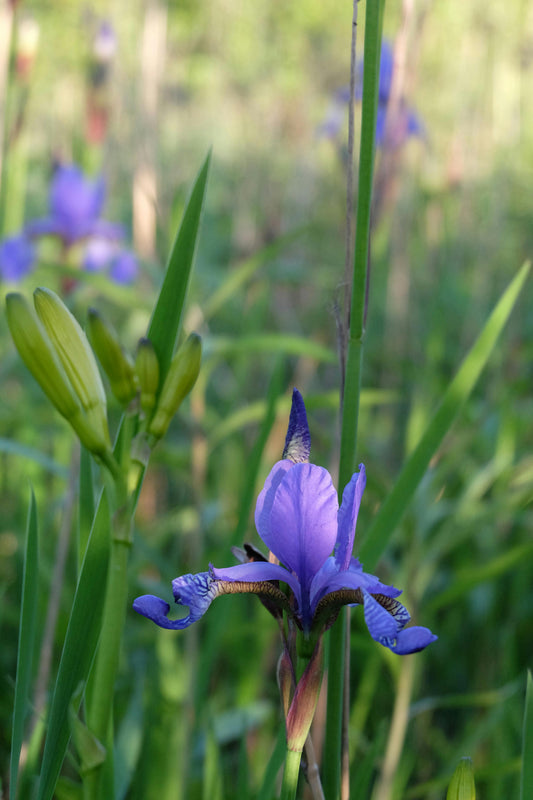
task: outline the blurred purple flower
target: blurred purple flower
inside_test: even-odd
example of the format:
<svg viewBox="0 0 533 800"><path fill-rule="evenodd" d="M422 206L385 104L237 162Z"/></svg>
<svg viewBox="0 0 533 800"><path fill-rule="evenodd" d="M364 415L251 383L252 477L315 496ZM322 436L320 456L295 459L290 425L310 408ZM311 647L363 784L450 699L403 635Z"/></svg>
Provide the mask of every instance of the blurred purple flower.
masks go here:
<svg viewBox="0 0 533 800"><path fill-rule="evenodd" d="M392 83L394 64L394 57L392 48L388 40L383 40L381 49L377 115L376 124L376 144L383 147L396 148L401 146L410 136L422 136L424 130L421 120L413 110L407 106L402 98L393 120L388 122L387 141L385 140L387 113ZM324 120L317 129L317 136L334 139L338 136L345 119L345 108L349 102L350 91L349 87L345 86L336 90L333 100ZM363 61L360 61L357 68L356 82L354 96L356 101L360 102L362 98L363 80Z"/></svg>
<svg viewBox="0 0 533 800"><path fill-rule="evenodd" d="M127 285L133 283L138 273L138 261L135 255L132 251L125 250L121 250L114 259L111 265L109 273L113 281L118 284Z"/></svg>
<svg viewBox="0 0 533 800"><path fill-rule="evenodd" d="M61 165L56 170L51 183L49 195L49 217L32 221L26 227L26 231L29 236L56 235L68 246L92 236L97 236L114 240L118 240L124 237L122 226L110 222L100 217L105 200L106 189L103 175L94 181L87 179L76 165Z"/></svg>
<svg viewBox="0 0 533 800"><path fill-rule="evenodd" d="M118 43L115 30L109 20L102 20L99 25L98 29L94 38L92 50L96 60L100 62L110 62L116 55Z"/></svg>
<svg viewBox="0 0 533 800"><path fill-rule="evenodd" d="M138 262L134 253L123 248L124 230L122 226L103 219L101 215L104 206L106 190L103 176L89 181L77 165L61 165L55 170L49 190L49 217L29 221L22 233L6 239L0 243L0 273L5 280L17 281L30 271L36 258L35 246L32 240L45 236L57 236L66 249L80 243L85 244L81 267L90 272L105 271L114 282L125 285L133 282L138 275Z"/></svg>
<svg viewBox="0 0 533 800"><path fill-rule="evenodd" d="M23 234L18 234L3 240L0 244L0 273L4 281L10 281L15 282L21 280L31 269L34 263L36 255L34 246L30 240Z"/></svg>
<svg viewBox="0 0 533 800"><path fill-rule="evenodd" d="M85 270L91 272L107 271L111 279L116 283L126 285L133 283L138 274L138 260L133 252L122 248L115 242L99 237L94 237L88 241L85 250L82 265Z"/></svg>
<svg viewBox="0 0 533 800"><path fill-rule="evenodd" d="M82 267L89 272L98 272L106 270L114 256L116 247L115 243L107 239L99 237L94 237L88 240L85 249L82 263Z"/></svg>

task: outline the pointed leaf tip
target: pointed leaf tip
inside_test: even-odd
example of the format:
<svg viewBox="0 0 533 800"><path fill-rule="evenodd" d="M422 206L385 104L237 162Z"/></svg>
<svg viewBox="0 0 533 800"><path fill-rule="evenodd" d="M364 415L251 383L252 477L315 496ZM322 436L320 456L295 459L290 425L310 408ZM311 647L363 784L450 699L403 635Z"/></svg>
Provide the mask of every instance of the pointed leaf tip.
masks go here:
<svg viewBox="0 0 533 800"><path fill-rule="evenodd" d="M292 403L286 439L282 457L296 463L309 462L311 441L304 401L299 391L295 387L293 390Z"/></svg>

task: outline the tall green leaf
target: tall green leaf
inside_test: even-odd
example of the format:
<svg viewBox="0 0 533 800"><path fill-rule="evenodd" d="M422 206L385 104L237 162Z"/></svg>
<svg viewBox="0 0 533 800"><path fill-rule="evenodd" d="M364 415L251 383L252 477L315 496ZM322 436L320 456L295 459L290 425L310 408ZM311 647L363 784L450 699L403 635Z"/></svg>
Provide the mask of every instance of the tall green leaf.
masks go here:
<svg viewBox="0 0 533 800"><path fill-rule="evenodd" d="M528 669L523 725L522 762L522 767L520 789L520 800L527 800L533 797L533 680L531 672Z"/></svg>
<svg viewBox="0 0 533 800"><path fill-rule="evenodd" d="M170 363L180 328L187 289L196 251L210 161L209 152L197 177L184 212L183 218L170 254L163 282L150 324L147 336L151 341L158 357L160 370L160 384L162 385Z"/></svg>
<svg viewBox="0 0 533 800"><path fill-rule="evenodd" d="M100 631L100 623L105 593L102 589L105 585L109 555L109 537L110 517L107 495L104 491L100 498L81 571L74 599L66 634L48 720L48 727L42 763L38 800L51 800L65 755L70 737L68 718L72 697L79 684L87 679L94 656Z"/></svg>
<svg viewBox="0 0 533 800"><path fill-rule="evenodd" d="M510 315L530 270L530 263L525 263L507 288L489 317L478 338L463 361L417 446L405 464L392 490L378 512L371 525L359 551L359 556L366 569L372 571L388 543L396 527L403 515L432 458L436 452L449 428L472 391Z"/></svg>
<svg viewBox="0 0 533 800"><path fill-rule="evenodd" d="M351 295L348 299L350 312L343 322L349 322L349 330L343 332L346 340L339 463L339 495L354 471L358 430L363 352L370 244L372 197L381 46L384 0L366 3L361 133L359 161L355 242ZM326 716L325 750L323 761L323 787L326 800L337 800L340 793L343 754L342 729L345 692L344 677L346 654L346 634L348 610L344 608L329 634L327 662L328 686L328 700ZM351 93L355 86L355 41L357 5L354 1L353 14L351 69Z"/></svg>
<svg viewBox="0 0 533 800"><path fill-rule="evenodd" d="M89 452L82 445L80 455L79 496L78 531L78 544L77 548L78 564L78 575L81 568L86 550L94 516L95 506L94 484L92 466L92 458Z"/></svg>
<svg viewBox="0 0 533 800"><path fill-rule="evenodd" d="M14 800L17 788L19 758L24 734L24 728L29 706L29 694L32 677L32 669L36 640L36 617L38 596L38 529L35 497L32 489L27 523L22 592L22 597L18 649L12 734L12 743L10 769L10 800Z"/></svg>

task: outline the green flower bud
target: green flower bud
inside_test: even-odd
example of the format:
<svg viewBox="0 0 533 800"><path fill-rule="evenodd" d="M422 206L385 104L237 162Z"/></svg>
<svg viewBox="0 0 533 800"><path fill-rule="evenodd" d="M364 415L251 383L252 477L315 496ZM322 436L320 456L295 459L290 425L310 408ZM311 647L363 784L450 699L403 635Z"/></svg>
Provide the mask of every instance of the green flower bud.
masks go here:
<svg viewBox="0 0 533 800"><path fill-rule="evenodd" d="M285 718L288 715L291 699L294 693L295 687L295 679L293 665L288 651L285 646L278 661L277 670L277 679Z"/></svg>
<svg viewBox="0 0 533 800"><path fill-rule="evenodd" d="M105 441L94 431L85 414L78 396L74 391L61 362L49 338L45 329L35 311L20 294L13 293L6 296L6 315L11 334L16 347L24 363L55 407L69 422L86 448L91 452L100 453L106 449Z"/></svg>
<svg viewBox="0 0 533 800"><path fill-rule="evenodd" d="M161 438L166 431L173 416L194 385L199 374L201 358L201 338L196 334L191 334L173 357L164 383L161 392L154 416L147 431L157 439Z"/></svg>
<svg viewBox="0 0 533 800"><path fill-rule="evenodd" d="M475 800L476 794L475 789L475 785L472 767L472 760L468 757L463 757L456 768L449 785L446 800Z"/></svg>
<svg viewBox="0 0 533 800"><path fill-rule="evenodd" d="M34 291L34 301L37 312L57 353L70 382L81 403L89 424L106 449L110 449L110 441L107 421L105 392L96 361L85 334L74 317L56 294L47 289L39 288Z"/></svg>
<svg viewBox="0 0 533 800"><path fill-rule="evenodd" d="M97 310L89 308L87 327L89 341L99 360L101 365L109 380L111 389L114 395L122 405L127 406L137 393L137 380L132 361L121 345L115 330L111 325L104 320Z"/></svg>
<svg viewBox="0 0 533 800"><path fill-rule="evenodd" d="M146 338L141 338L138 343L135 366L135 369L139 383L140 389L140 400L141 408L144 413L146 418L150 418L154 407L159 386L159 364L155 350L150 340Z"/></svg>
<svg viewBox="0 0 533 800"><path fill-rule="evenodd" d="M305 670L297 685L289 710L286 716L287 748L292 751L301 752L310 729L319 695L322 677L323 649L321 639L316 646L313 654L307 665Z"/></svg>

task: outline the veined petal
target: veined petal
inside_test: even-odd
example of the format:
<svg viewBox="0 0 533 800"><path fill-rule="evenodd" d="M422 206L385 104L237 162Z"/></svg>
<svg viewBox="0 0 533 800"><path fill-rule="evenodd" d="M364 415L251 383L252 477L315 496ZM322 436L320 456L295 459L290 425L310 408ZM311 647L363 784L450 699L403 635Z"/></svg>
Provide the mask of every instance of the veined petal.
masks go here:
<svg viewBox="0 0 533 800"><path fill-rule="evenodd" d="M311 597L311 607L313 611L318 602L328 593L345 589L364 589L370 594L378 594L393 598L401 594L401 590L383 583L375 576L364 572L361 567L338 571L335 558L328 559L313 580L310 591Z"/></svg>
<svg viewBox="0 0 533 800"><path fill-rule="evenodd" d="M299 602L300 588L297 578L284 567L264 561L256 561L225 568L211 568L213 576L218 580L229 581L255 582L270 581L283 581L290 585Z"/></svg>
<svg viewBox="0 0 533 800"><path fill-rule="evenodd" d="M404 655L414 653L419 651L438 639L428 628L419 626L413 626L400 631L397 636L396 644L389 648L398 655Z"/></svg>
<svg viewBox="0 0 533 800"><path fill-rule="evenodd" d="M286 567L297 574L302 590L302 616L307 613L308 594L312 580L332 551L335 542L337 529L337 494L329 474L325 469L305 462L293 466L285 475L276 491L270 515L270 541L265 542Z"/></svg>
<svg viewBox="0 0 533 800"><path fill-rule="evenodd" d="M364 464L359 464L359 473L354 473L350 481L344 489L341 506L338 512L338 530L335 548L335 558L339 569L344 570L348 569L352 555L358 513L366 482L366 474Z"/></svg>
<svg viewBox="0 0 533 800"><path fill-rule="evenodd" d="M304 401L299 391L295 387L292 397L292 403L288 427L283 455L283 459L287 459L295 463L301 463L309 461L310 450L311 442Z"/></svg>
<svg viewBox="0 0 533 800"><path fill-rule="evenodd" d="M293 467L294 463L289 460L281 460L275 464L267 477L264 486L257 499L255 514L255 522L257 530L264 543L272 550L271 544L272 538L270 523L270 517L273 504L277 489L284 477L287 471Z"/></svg>
<svg viewBox="0 0 533 800"><path fill-rule="evenodd" d="M386 640L391 640L396 638L398 631L398 625L392 615L387 611L365 590L363 590L364 604L364 617L369 631L373 639L387 646L390 646Z"/></svg>
<svg viewBox="0 0 533 800"><path fill-rule="evenodd" d="M216 596L222 593L217 583L208 572L196 574L188 574L175 579L172 583L174 597L176 604L189 607L189 614L182 619L170 620L167 616L170 610L170 605L162 599L152 595L145 595L136 599L133 604L134 610L150 619L161 627L168 629L180 630L186 628L203 616Z"/></svg>

